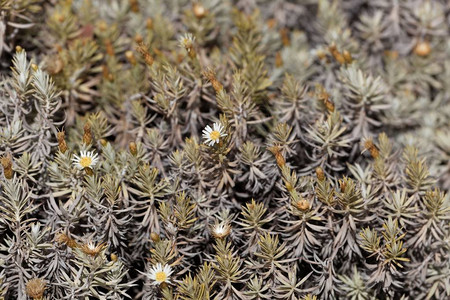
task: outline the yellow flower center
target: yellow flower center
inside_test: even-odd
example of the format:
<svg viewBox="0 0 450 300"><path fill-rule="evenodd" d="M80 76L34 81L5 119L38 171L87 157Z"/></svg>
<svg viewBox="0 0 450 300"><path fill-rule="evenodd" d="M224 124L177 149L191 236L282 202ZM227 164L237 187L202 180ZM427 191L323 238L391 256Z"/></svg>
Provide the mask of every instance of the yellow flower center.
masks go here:
<svg viewBox="0 0 450 300"><path fill-rule="evenodd" d="M212 131L210 134L210 139L212 140L216 140L220 138L220 132L218 131Z"/></svg>
<svg viewBox="0 0 450 300"><path fill-rule="evenodd" d="M80 160L80 165L85 168L90 166L92 162L92 161L91 157L82 157Z"/></svg>
<svg viewBox="0 0 450 300"><path fill-rule="evenodd" d="M155 277L156 281L160 282L161 283L166 281L167 277L165 272L161 271L160 272L156 272Z"/></svg>

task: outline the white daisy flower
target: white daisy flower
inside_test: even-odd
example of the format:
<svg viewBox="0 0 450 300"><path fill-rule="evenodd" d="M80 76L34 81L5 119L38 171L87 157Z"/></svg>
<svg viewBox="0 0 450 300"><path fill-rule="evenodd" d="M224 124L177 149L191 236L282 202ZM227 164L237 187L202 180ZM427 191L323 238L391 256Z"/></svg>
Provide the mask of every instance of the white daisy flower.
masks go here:
<svg viewBox="0 0 450 300"><path fill-rule="evenodd" d="M215 143L219 143L219 139L222 137L228 136L226 135L228 134L224 133L224 128L222 124L218 123L214 123L212 129L208 124L206 127L203 131L203 137L205 140L205 144L207 144L212 147Z"/></svg>
<svg viewBox="0 0 450 300"><path fill-rule="evenodd" d="M79 169L91 168L97 164L98 160L98 154L94 153L94 151L89 152L87 151L80 151L80 156L74 155L73 161L75 166Z"/></svg>
<svg viewBox="0 0 450 300"><path fill-rule="evenodd" d="M170 266L166 264L163 267L161 263L157 263L156 265L152 267L149 274L148 273L148 277L154 281L153 284L155 285L163 283L163 282L170 283L170 282L169 278L173 271L171 267Z"/></svg>

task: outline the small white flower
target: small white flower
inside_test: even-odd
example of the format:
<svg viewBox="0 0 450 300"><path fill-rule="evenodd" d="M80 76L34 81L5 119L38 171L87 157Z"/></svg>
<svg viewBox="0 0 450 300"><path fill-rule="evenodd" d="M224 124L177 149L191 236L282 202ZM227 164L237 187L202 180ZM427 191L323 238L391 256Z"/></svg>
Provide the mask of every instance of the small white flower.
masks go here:
<svg viewBox="0 0 450 300"><path fill-rule="evenodd" d="M98 160L98 154L94 153L94 151L89 152L87 151L80 151L80 156L74 155L73 161L75 166L76 167L81 170L82 169L87 168L91 168L97 164Z"/></svg>
<svg viewBox="0 0 450 300"><path fill-rule="evenodd" d="M223 238L229 235L231 231L231 227L228 223L224 222L220 223L217 223L213 226L212 231L213 236L217 238Z"/></svg>
<svg viewBox="0 0 450 300"><path fill-rule="evenodd" d="M224 128L222 124L218 123L214 123L212 129L208 124L206 127L202 132L203 133L203 137L205 140L205 144L209 144L207 145L212 146L216 143L219 143L219 139L222 137L228 136L226 135L228 134L224 133Z"/></svg>
<svg viewBox="0 0 450 300"><path fill-rule="evenodd" d="M187 33L184 35L179 37L178 40L182 48L191 48L195 40L195 38L191 33Z"/></svg>
<svg viewBox="0 0 450 300"><path fill-rule="evenodd" d="M152 267L149 274L148 273L148 277L154 281L153 284L155 285L163 283L163 282L170 283L170 282L169 278L173 271L171 267L170 266L166 264L163 267L161 263L157 263L156 265Z"/></svg>
<svg viewBox="0 0 450 300"><path fill-rule="evenodd" d="M94 257L98 255L101 251L105 249L106 245L107 244L103 243L97 245L93 242L92 241L88 241L82 245L80 247L82 251L86 254Z"/></svg>

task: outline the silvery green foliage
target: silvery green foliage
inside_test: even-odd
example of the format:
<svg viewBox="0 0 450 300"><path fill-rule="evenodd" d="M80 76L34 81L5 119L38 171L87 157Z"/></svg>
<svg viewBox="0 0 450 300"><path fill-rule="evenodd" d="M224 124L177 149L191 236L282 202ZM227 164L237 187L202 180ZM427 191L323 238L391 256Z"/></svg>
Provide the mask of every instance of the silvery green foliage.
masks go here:
<svg viewBox="0 0 450 300"><path fill-rule="evenodd" d="M0 299L311 299L442 299L450 297L449 195L450 179L450 7L447 1L278 0L188 1L182 0L0 1L0 166Z"/></svg>

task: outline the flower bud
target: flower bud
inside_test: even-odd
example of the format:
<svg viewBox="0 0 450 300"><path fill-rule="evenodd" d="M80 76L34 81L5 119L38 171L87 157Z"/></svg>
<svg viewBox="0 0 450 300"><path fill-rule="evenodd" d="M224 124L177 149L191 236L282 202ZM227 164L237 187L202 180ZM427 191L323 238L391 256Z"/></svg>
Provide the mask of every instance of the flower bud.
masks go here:
<svg viewBox="0 0 450 300"><path fill-rule="evenodd" d="M414 49L414 53L419 56L423 57L428 56L431 52L431 47L430 43L426 41L422 41L422 42L417 43Z"/></svg>
<svg viewBox="0 0 450 300"><path fill-rule="evenodd" d="M193 12L196 18L199 19L200 19L206 16L207 12L207 11L204 6L199 3L195 3L193 6Z"/></svg>
<svg viewBox="0 0 450 300"><path fill-rule="evenodd" d="M160 241L160 237L159 234L158 234L154 232L153 231L150 235L151 240L154 242L158 242Z"/></svg>
<svg viewBox="0 0 450 300"><path fill-rule="evenodd" d="M129 147L130 153L134 156L138 155L137 154L137 146L135 142L131 142L129 143Z"/></svg>

